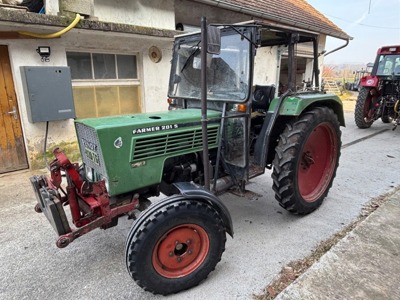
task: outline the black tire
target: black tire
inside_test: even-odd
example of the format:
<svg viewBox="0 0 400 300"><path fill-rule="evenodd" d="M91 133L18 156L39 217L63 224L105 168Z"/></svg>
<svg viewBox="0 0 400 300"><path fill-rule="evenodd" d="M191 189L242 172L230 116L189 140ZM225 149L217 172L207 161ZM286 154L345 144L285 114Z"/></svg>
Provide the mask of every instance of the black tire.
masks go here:
<svg viewBox="0 0 400 300"><path fill-rule="evenodd" d="M365 129L371 127L371 126L374 121L372 118L372 120L367 118L369 111L371 110L370 106L372 101L372 97L370 93L371 89L366 87L361 87L358 95L356 104L355 109L355 122L358 128L363 129Z"/></svg>
<svg viewBox="0 0 400 300"><path fill-rule="evenodd" d="M383 115L381 118L382 122L385 123L391 123L393 119L389 116L387 115Z"/></svg>
<svg viewBox="0 0 400 300"><path fill-rule="evenodd" d="M207 204L191 200L179 200L162 208L148 215L142 214L136 222L141 222L140 226L133 225L127 239L126 250L126 260L128 271L137 284L146 290L156 294L166 295L179 292L197 285L207 277L220 260L225 248L226 237L224 225L220 216L214 208ZM179 241L176 245L170 239ZM145 220L140 219L145 215Z"/></svg>
<svg viewBox="0 0 400 300"><path fill-rule="evenodd" d="M389 116L388 112L388 108L385 106L384 105L382 112L382 114L381 119L383 123L391 123L393 120L393 118Z"/></svg>
<svg viewBox="0 0 400 300"><path fill-rule="evenodd" d="M290 212L297 214L306 214L310 213L319 207L328 193L332 185L338 165L340 155L341 139L340 125L336 115L332 110L326 107L316 107L304 113L298 118L289 122L281 135L277 146L273 165L272 180L276 198L281 206Z"/></svg>

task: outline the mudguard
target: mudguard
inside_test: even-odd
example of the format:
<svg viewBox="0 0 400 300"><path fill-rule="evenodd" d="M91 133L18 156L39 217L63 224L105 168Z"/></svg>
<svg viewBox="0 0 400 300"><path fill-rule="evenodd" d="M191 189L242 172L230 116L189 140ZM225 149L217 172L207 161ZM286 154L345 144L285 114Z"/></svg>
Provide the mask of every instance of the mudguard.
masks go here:
<svg viewBox="0 0 400 300"><path fill-rule="evenodd" d="M183 197L183 199L190 199L207 202L208 203L217 210L221 217L225 226L226 232L233 238L233 225L232 220L230 214L228 210L221 200L209 191L201 187L195 185L189 182L174 183L175 186Z"/></svg>
<svg viewBox="0 0 400 300"><path fill-rule="evenodd" d="M379 78L376 76L366 76L361 78L360 85L362 87L369 87L378 88L379 82Z"/></svg>
<svg viewBox="0 0 400 300"><path fill-rule="evenodd" d="M273 99L269 107L260 133L255 145L254 159L257 164L263 167L267 164L267 159L269 158L270 142L270 136L274 137L279 136L280 132L278 132L275 125L279 120L279 116L286 116L293 117L301 115L305 110L314 105L322 106L326 106L332 109L337 116L341 126L345 126L344 114L341 100L337 95L321 93L303 93L293 94L289 91Z"/></svg>
<svg viewBox="0 0 400 300"><path fill-rule="evenodd" d="M342 103L340 99L337 95L332 94L318 93L300 93L291 95L286 96L280 105L280 98L273 99L268 109L268 113L274 113L277 106L279 105L279 116L299 116L305 110L312 105L325 106L332 108L337 116L341 126L345 126L344 114L343 113Z"/></svg>

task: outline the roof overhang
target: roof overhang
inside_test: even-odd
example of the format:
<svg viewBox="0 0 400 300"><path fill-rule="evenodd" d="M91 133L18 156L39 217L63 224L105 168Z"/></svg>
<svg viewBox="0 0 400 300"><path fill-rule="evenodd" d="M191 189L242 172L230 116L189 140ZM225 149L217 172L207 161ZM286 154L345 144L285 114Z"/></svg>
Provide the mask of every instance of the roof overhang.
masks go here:
<svg viewBox="0 0 400 300"><path fill-rule="evenodd" d="M321 27L317 27L313 24L304 20L290 20L281 16L270 13L263 11L257 10L250 7L227 2L228 1L216 0L191 0L193 1L212 6L218 7L229 10L249 15L258 18L269 21L275 22L279 24L284 24L292 27L299 28L316 32L319 34L324 34L336 38L344 40L352 40L353 38L344 32L340 30L335 30L327 26Z"/></svg>

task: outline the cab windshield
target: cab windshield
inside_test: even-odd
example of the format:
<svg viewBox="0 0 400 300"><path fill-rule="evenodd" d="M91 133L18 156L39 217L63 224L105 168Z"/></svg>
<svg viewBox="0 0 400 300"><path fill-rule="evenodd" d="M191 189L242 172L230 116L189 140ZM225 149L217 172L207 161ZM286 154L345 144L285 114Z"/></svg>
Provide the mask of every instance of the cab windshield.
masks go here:
<svg viewBox="0 0 400 300"><path fill-rule="evenodd" d="M213 101L222 101L243 102L247 100L249 92L250 66L250 60L251 44L249 40L251 36L249 29L245 28L238 28L238 32L231 29L230 30L221 32L221 52L219 55L211 54L207 54L207 99ZM175 98L194 99L201 99L201 50L200 34L178 38L175 42L169 89L169 97Z"/></svg>
<svg viewBox="0 0 400 300"><path fill-rule="evenodd" d="M378 66L376 75L396 75L400 76L400 54L392 54L388 55L380 55L379 58Z"/></svg>

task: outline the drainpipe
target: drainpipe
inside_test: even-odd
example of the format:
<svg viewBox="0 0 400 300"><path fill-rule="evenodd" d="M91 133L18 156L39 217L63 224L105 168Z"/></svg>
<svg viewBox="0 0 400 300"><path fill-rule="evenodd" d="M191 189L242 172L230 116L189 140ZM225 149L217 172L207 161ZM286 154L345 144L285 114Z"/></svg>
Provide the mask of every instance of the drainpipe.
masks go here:
<svg viewBox="0 0 400 300"><path fill-rule="evenodd" d="M349 39L347 39L345 44L328 52L323 55L326 56L341 49L346 47L349 43ZM322 55L321 53L320 55Z"/></svg>

